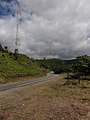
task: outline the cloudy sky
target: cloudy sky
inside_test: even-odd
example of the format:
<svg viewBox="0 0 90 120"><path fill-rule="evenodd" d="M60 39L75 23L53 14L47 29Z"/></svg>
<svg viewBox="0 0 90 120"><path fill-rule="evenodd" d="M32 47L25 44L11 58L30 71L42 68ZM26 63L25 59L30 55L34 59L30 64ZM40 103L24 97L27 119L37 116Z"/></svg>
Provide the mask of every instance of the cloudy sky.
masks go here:
<svg viewBox="0 0 90 120"><path fill-rule="evenodd" d="M50 57L51 56L57 58L63 58L68 59L73 58L79 55L86 55L84 54L90 55L90 0L0 0L0 43L4 46L8 46L12 52L15 48L16 25L17 24L16 13L17 9L19 12L19 36L20 42L19 51L28 55L29 56L36 58Z"/></svg>

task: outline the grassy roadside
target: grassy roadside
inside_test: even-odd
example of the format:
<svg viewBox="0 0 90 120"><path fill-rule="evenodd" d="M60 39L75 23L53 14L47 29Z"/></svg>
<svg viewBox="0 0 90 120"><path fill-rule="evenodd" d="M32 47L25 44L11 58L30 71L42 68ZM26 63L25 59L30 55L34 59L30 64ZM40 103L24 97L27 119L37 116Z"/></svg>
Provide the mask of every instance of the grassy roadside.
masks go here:
<svg viewBox="0 0 90 120"><path fill-rule="evenodd" d="M1 93L0 94L0 116L3 118L0 120L89 120L90 118L90 82L88 81L82 81L81 85L73 83L72 82L68 83L67 82L64 78L65 76L65 74L61 74L60 76L50 81L45 83L41 83L36 85L29 86L15 89Z"/></svg>
<svg viewBox="0 0 90 120"><path fill-rule="evenodd" d="M21 54L18 54L18 59L16 59L14 54L13 53L1 52L0 50L0 84L2 84L10 82L15 82L21 80L19 81L26 79L24 78L28 79L26 78L32 79L36 77L42 76L46 74L47 72L47 71L39 67L34 59L30 58L25 55Z"/></svg>
<svg viewBox="0 0 90 120"><path fill-rule="evenodd" d="M7 83L11 83L20 82L28 80L34 80L41 77L46 76L46 74L49 72L46 72L40 75L30 76L28 76L19 77L4 79L6 78L0 78L0 85L7 84Z"/></svg>
<svg viewBox="0 0 90 120"><path fill-rule="evenodd" d="M79 85L78 80L71 80L68 82L65 78L64 80L65 77L65 73L64 75L63 73L64 77L62 80L62 78L50 84L50 85L46 91L44 92L48 95L47 96L51 97L50 96L54 97L53 96L65 98L77 100L81 100L81 101L85 100L89 102L90 102L90 94L89 96L90 92L90 81L86 80L81 80L81 82Z"/></svg>

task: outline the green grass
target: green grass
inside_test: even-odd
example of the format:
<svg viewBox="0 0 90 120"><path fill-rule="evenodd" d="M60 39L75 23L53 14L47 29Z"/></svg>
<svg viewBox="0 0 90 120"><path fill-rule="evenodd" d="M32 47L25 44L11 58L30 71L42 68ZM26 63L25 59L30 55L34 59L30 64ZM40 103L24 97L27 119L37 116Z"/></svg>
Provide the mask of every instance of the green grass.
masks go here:
<svg viewBox="0 0 90 120"><path fill-rule="evenodd" d="M0 51L0 83L6 83L10 80L9 79L17 78L18 77L33 76L37 76L42 75L46 72L41 68L39 67L35 61L36 60L34 60L31 58L27 57L27 56L22 54L18 54L18 59L16 60L14 55L13 53L9 53L3 52Z"/></svg>

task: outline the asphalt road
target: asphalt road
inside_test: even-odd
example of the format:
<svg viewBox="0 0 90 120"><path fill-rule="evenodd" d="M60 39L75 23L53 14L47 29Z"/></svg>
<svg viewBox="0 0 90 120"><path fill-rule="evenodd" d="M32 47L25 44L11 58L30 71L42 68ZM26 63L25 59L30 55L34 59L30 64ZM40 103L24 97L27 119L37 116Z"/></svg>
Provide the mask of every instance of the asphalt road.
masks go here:
<svg viewBox="0 0 90 120"><path fill-rule="evenodd" d="M48 76L43 77L33 80L29 80L21 82L13 83L2 85L0 85L0 92L6 91L12 89L21 87L30 85L35 84L42 82L46 82L47 81L52 80L52 78L54 78L58 76L58 75L52 73L52 72L48 74L46 75Z"/></svg>

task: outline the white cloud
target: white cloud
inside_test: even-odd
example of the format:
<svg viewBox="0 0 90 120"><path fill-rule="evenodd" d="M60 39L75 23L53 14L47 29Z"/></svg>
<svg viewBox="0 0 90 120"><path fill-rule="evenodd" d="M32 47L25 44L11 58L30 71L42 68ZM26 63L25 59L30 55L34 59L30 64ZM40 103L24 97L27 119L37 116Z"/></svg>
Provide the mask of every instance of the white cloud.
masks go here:
<svg viewBox="0 0 90 120"><path fill-rule="evenodd" d="M19 34L21 46L20 44L20 52L22 52L32 57L45 57L50 56L50 51L52 51L52 56L56 57L65 58L72 58L78 55L86 54L90 55L89 53L90 49L90 39L87 37L90 36L90 1L88 0L73 0L75 1L69 0L23 0L19 0L20 4L20 13L19 11L20 16L23 20L21 22L19 26ZM16 18L14 17L9 16L2 19L0 19L0 42L4 45L8 44L11 50L15 47L13 47L15 39L16 23Z"/></svg>

